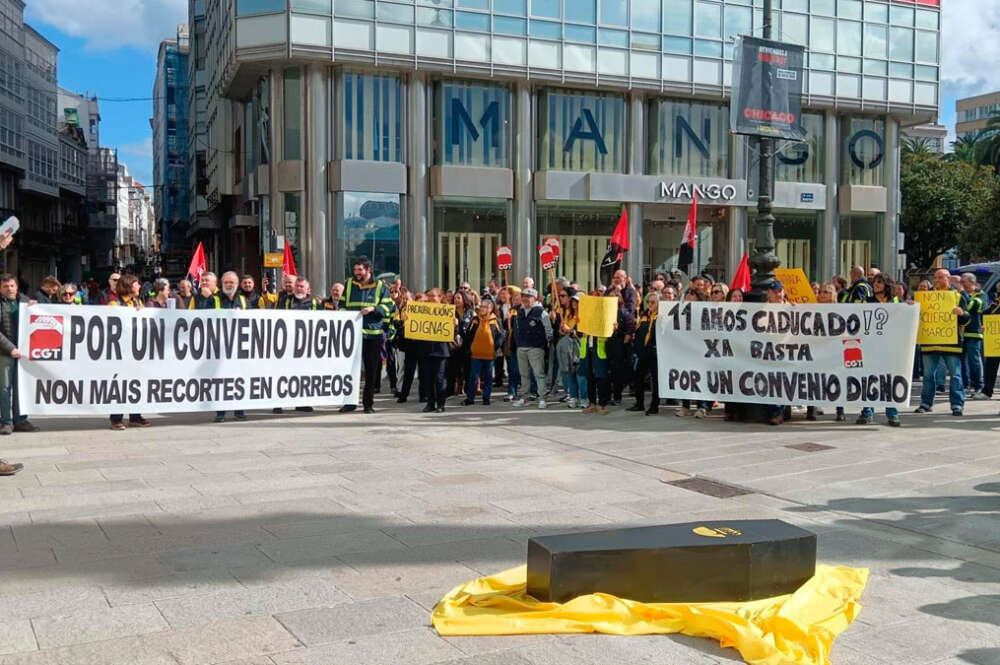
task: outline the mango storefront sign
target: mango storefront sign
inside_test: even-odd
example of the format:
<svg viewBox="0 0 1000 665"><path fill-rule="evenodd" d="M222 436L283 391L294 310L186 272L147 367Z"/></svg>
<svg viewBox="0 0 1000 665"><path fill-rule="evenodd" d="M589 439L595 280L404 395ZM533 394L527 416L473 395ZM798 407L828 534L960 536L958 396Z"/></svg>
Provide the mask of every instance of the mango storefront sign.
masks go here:
<svg viewBox="0 0 1000 665"><path fill-rule="evenodd" d="M455 305L415 302L409 302L405 311L405 339L438 342L453 342L455 334Z"/></svg>
<svg viewBox="0 0 1000 665"><path fill-rule="evenodd" d="M958 306L960 297L958 291L946 290L934 290L932 291L919 291L915 293L915 301L921 306L920 323L917 344L922 345L930 345L939 344L948 345L957 343L957 315L953 313L953 309Z"/></svg>

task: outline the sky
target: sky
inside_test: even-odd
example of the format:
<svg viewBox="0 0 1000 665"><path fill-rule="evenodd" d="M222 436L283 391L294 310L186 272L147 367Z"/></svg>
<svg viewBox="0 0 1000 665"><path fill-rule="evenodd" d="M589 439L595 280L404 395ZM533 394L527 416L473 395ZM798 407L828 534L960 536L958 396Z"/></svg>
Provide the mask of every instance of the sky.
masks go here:
<svg viewBox="0 0 1000 665"><path fill-rule="evenodd" d="M162 39L174 37L177 23L186 21L187 0L89 0L85 2L68 2L64 0L26 0L25 20L61 48L59 63L59 82L62 87L78 92L96 93L101 98L102 144L119 149L119 157L142 184L152 184L151 101L113 102L114 98L149 98L152 92L158 44ZM940 123L950 127L949 141L954 139L955 99L1000 89L1000 0L943 0L942 31L941 106Z"/></svg>

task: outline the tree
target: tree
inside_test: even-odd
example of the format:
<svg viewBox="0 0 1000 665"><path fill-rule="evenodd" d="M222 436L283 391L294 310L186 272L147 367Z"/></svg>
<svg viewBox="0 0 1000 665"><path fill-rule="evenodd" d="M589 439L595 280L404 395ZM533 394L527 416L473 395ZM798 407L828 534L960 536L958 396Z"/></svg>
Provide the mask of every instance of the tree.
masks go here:
<svg viewBox="0 0 1000 665"><path fill-rule="evenodd" d="M970 164L978 164L977 157L982 134L982 131L977 130L963 136L952 142L952 150L954 151L947 156L949 160L964 162Z"/></svg>
<svg viewBox="0 0 1000 665"><path fill-rule="evenodd" d="M932 155L936 152L932 149L930 139L923 137L904 137L901 147L902 155Z"/></svg>
<svg viewBox="0 0 1000 665"><path fill-rule="evenodd" d="M909 260L923 270L928 270L941 253L959 244L960 238L967 239L979 228L986 224L996 207L996 193L997 185L992 168L980 166L957 160L947 160L931 155L905 155L902 160L901 181L902 209L900 219L901 230L906 234L906 252Z"/></svg>
<svg viewBox="0 0 1000 665"><path fill-rule="evenodd" d="M980 220L964 227L959 233L958 248L960 256L969 262L997 261L1000 256L1000 226L997 222L1000 218L1000 178L994 177L993 182L992 198L988 203L985 215Z"/></svg>
<svg viewBox="0 0 1000 665"><path fill-rule="evenodd" d="M992 116L988 122L986 127L981 133L977 146L976 157L979 164L992 166L1000 174L1000 113Z"/></svg>

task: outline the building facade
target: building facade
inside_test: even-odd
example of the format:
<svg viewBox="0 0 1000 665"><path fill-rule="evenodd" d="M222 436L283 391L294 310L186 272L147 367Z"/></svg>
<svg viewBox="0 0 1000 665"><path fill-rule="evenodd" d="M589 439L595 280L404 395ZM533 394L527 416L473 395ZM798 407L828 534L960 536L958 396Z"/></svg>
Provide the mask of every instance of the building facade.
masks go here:
<svg viewBox="0 0 1000 665"><path fill-rule="evenodd" d="M415 289L467 279L478 286L494 276L494 249L502 244L514 247L514 275L539 274L536 247L548 236L562 241L561 274L591 285L623 203L631 216L628 269L636 275L674 266L693 192L699 193L699 240L694 269L730 276L744 252L753 251L758 154L754 141L728 134L734 36L761 31L760 0L337 0L209 0L205 6L206 64L207 114L208 205L246 239L255 224L258 252L290 241L303 271L319 284L343 278L355 256L372 256L377 272L398 272ZM900 129L937 118L940 15L936 0L784 0L774 18L776 36L809 47L804 86L806 142L779 144L775 163L776 251L786 266L802 267L812 278L827 278L857 263L895 270L900 263L898 230Z"/></svg>
<svg viewBox="0 0 1000 665"><path fill-rule="evenodd" d="M189 181L188 98L189 48L187 23L178 26L176 39L161 41L157 61L157 73L153 88L153 116L150 121L153 132L153 187L156 216L156 225L162 247L167 251L186 253L189 245L187 235L190 210L189 199Z"/></svg>
<svg viewBox="0 0 1000 665"><path fill-rule="evenodd" d="M1000 114L1000 90L972 97L956 100L956 136L960 138L985 130L991 118Z"/></svg>
<svg viewBox="0 0 1000 665"><path fill-rule="evenodd" d="M947 139L948 129L943 125L932 123L926 123L902 128L901 132L904 138L908 138L915 139L922 142L933 152L940 154L947 152Z"/></svg>

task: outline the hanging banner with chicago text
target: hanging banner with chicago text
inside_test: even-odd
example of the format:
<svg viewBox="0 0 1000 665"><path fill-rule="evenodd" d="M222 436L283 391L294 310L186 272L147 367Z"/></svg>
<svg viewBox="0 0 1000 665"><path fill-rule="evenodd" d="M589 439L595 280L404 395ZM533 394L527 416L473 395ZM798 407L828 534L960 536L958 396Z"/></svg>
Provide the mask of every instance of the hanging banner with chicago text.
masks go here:
<svg viewBox="0 0 1000 665"><path fill-rule="evenodd" d="M427 302L409 302L404 313L405 323L405 336L407 340L416 340L436 342L452 342L455 338L455 305Z"/></svg>
<svg viewBox="0 0 1000 665"><path fill-rule="evenodd" d="M801 122L801 105L804 53L804 47L780 42L746 36L739 38L733 74L734 91L732 97L730 125L732 133L801 141L805 139L806 132Z"/></svg>
<svg viewBox="0 0 1000 665"><path fill-rule="evenodd" d="M662 304L656 326L659 379L659 397L664 398L774 405L904 407L909 405L914 348L920 312L918 307L904 304L836 305L823 304L777 305L730 303L679 302Z"/></svg>
<svg viewBox="0 0 1000 665"><path fill-rule="evenodd" d="M85 306L35 305L22 309L19 319L19 361L18 384L21 412L33 415L80 415L262 409L278 407L356 405L358 401L362 344L361 317L359 313L274 310L175 310Z"/></svg>

